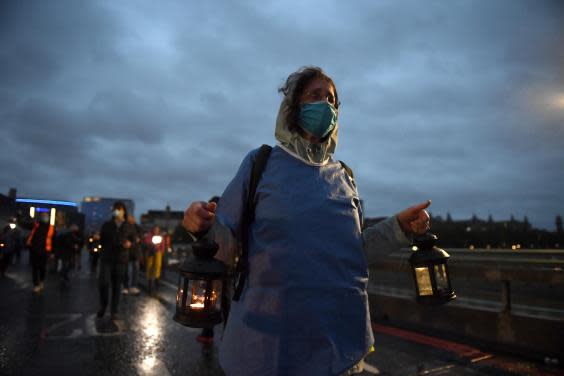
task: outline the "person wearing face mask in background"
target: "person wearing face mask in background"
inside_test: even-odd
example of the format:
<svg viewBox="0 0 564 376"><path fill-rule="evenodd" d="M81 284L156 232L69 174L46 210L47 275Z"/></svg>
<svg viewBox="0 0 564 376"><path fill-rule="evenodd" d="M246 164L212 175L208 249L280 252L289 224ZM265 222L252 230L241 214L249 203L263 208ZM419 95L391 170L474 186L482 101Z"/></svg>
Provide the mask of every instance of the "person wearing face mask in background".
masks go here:
<svg viewBox="0 0 564 376"><path fill-rule="evenodd" d="M111 320L118 320L118 311L121 292L121 288L129 258L129 251L136 240L136 235L135 228L126 222L127 214L127 210L123 202L117 200L112 207L112 219L104 223L101 228L100 235L100 240L102 248L100 258L99 288L100 298L100 308L97 314L97 318L102 318L106 311L109 301L109 291L111 288Z"/></svg>
<svg viewBox="0 0 564 376"><path fill-rule="evenodd" d="M33 290L34 293L39 293L43 291L44 287L44 283L48 258L53 256L53 245L56 235L55 225L50 224L50 218L49 213L41 212L37 221L35 222L27 239L26 244L30 252L30 260L32 268Z"/></svg>
<svg viewBox="0 0 564 376"><path fill-rule="evenodd" d="M339 105L337 91L332 79L317 67L305 67L290 75L279 91L283 94L274 133L278 143L272 150L256 189L253 221L245 228L245 210L252 168L259 149L252 150L244 159L237 173L225 190L218 203L193 202L185 212L183 226L195 236L206 236L219 244L219 251L215 257L230 265L236 257L243 230L248 230L247 274L244 285L236 290L219 349L220 364L227 375L287 375L302 376L349 375L363 372L363 358L371 351L374 340L371 328L367 293L368 265L376 255L363 249L364 242L370 242L379 253L388 254L411 243L409 237L429 230L428 201L406 209L371 227L362 230L362 208L352 173L343 165L332 158L337 144Z"/></svg>

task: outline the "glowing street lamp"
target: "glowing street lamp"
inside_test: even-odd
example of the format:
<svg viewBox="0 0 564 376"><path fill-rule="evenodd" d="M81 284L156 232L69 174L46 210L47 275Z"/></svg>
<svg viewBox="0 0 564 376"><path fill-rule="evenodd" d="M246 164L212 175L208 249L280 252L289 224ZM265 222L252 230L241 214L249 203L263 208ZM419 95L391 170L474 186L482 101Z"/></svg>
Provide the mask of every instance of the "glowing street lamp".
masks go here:
<svg viewBox="0 0 564 376"><path fill-rule="evenodd" d="M225 264L214 258L219 246L214 242L207 240L200 240L192 245L193 254L186 259L180 268L178 287L176 301L176 312L173 319L184 326L199 328L209 327L222 322L222 311L221 307L224 282L227 276L227 270Z"/></svg>
<svg viewBox="0 0 564 376"><path fill-rule="evenodd" d="M456 296L452 288L447 266L447 261L450 256L447 252L435 246L438 237L430 232L416 238L414 243L413 252L409 259L414 277L416 289L416 298L419 303L426 304L443 304L456 298Z"/></svg>

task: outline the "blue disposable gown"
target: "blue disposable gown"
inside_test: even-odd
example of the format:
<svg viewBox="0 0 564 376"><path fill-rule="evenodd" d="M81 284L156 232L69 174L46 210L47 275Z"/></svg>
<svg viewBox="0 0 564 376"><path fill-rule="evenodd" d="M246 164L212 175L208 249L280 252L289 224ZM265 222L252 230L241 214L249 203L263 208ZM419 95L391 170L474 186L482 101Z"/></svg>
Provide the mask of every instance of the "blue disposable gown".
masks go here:
<svg viewBox="0 0 564 376"><path fill-rule="evenodd" d="M227 375L341 375L360 361L369 351L373 343L366 289L368 280L367 259L363 250L360 201L355 185L339 162L331 161L321 166L308 165L278 146L273 149L257 189L255 219L250 227L249 242L249 274L240 301L232 303L231 310L220 347L220 362ZM249 183L251 167L257 151L253 150L245 157L236 175L222 195L217 211L215 230L215 238L220 244L219 258L230 263L233 259L235 246L227 238L240 239L242 218ZM394 216L368 232L369 236L382 239L382 247L390 250L407 242ZM220 236L219 227L229 231L230 236Z"/></svg>

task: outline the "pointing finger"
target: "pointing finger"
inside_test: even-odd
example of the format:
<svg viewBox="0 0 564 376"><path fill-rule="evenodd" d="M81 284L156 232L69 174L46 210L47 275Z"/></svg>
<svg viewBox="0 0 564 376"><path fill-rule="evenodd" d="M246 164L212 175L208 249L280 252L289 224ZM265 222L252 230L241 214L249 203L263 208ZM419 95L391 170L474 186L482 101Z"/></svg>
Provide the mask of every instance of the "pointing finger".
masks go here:
<svg viewBox="0 0 564 376"><path fill-rule="evenodd" d="M209 202L208 204L207 202L207 210L210 212L215 213L217 207L217 203L213 202Z"/></svg>
<svg viewBox="0 0 564 376"><path fill-rule="evenodd" d="M428 200L424 202L414 206L410 209L414 212L417 213L427 208L431 205L431 200Z"/></svg>

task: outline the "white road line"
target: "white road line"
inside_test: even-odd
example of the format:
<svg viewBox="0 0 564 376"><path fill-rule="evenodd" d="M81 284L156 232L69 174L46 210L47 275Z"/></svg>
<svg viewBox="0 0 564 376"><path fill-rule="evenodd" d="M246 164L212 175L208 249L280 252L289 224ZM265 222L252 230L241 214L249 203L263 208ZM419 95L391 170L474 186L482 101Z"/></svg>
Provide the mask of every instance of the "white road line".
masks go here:
<svg viewBox="0 0 564 376"><path fill-rule="evenodd" d="M27 277L25 279L14 273L6 273L6 276L11 279L15 281L19 288L24 289L30 289L32 284Z"/></svg>
<svg viewBox="0 0 564 376"><path fill-rule="evenodd" d="M117 332L113 332L103 333L97 331L96 326L96 314L92 314L87 316L85 320L86 335L91 336L113 336L122 335L125 329L125 326L123 322L120 322L121 320L116 321L115 324L119 330Z"/></svg>
<svg viewBox="0 0 564 376"><path fill-rule="evenodd" d="M379 369L374 366L369 364L365 362L364 365L364 371L368 372L368 373L376 375L380 374L380 373Z"/></svg>
<svg viewBox="0 0 564 376"><path fill-rule="evenodd" d="M159 283L164 285L176 291L178 287L179 286L174 285L171 283L163 279L162 278L159 282Z"/></svg>

